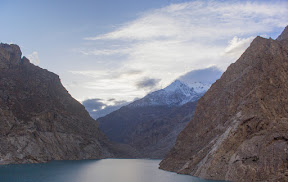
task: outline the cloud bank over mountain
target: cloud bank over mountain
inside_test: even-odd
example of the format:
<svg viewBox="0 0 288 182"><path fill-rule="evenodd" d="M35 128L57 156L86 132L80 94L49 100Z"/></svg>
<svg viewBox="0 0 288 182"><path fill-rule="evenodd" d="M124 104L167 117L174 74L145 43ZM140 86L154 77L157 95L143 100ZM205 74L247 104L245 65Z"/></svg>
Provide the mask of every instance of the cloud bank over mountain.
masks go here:
<svg viewBox="0 0 288 182"><path fill-rule="evenodd" d="M106 115L116 110L117 110L123 106L127 105L131 102L123 101L117 101L114 99L103 100L98 98L94 98L96 99L88 99L83 101L82 103L85 107L86 109L89 113L92 118L97 119Z"/></svg>
<svg viewBox="0 0 288 182"><path fill-rule="evenodd" d="M99 95L96 97L107 99L111 96L118 100L124 100L131 101L136 97L142 97L156 88L163 88L182 75L190 71L209 68L213 66L221 70L224 70L241 55L248 46L254 37L259 34L267 37L274 36L275 32L280 31L286 26L288 17L288 7L287 2L283 1L269 2L265 1L211 1L194 1L182 3L176 3L157 9L152 9L141 13L133 20L114 25L114 30L92 36L82 37L87 44L78 49L78 53L84 56L89 56L98 60L99 67L95 69L77 70L71 70L72 74L83 76L81 87L92 90Z"/></svg>
<svg viewBox="0 0 288 182"><path fill-rule="evenodd" d="M223 72L216 67L210 67L210 68L195 70L191 71L187 73L182 76L181 75L178 79L183 82L189 84L196 82L209 83L213 83L218 79L220 78Z"/></svg>

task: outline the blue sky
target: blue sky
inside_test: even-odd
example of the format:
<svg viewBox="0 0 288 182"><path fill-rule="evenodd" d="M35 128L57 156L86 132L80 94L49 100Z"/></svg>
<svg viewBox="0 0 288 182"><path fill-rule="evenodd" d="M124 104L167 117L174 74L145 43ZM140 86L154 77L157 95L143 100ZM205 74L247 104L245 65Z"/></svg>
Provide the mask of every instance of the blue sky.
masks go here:
<svg viewBox="0 0 288 182"><path fill-rule="evenodd" d="M255 36L260 35L266 37L276 38L288 23L288 3L284 1L218 1L148 0L93 0L70 1L66 0L0 0L0 12L1 18L0 41L6 43L14 43L20 45L24 55L31 59L33 63L60 75L63 84L72 96L81 101L94 98L103 99L103 102L110 100L121 101L131 101L137 97L141 97L153 90L166 86L181 75L193 70L203 69L214 66L224 71L228 65L235 61L248 46ZM156 83L151 87L138 87L144 82Z"/></svg>

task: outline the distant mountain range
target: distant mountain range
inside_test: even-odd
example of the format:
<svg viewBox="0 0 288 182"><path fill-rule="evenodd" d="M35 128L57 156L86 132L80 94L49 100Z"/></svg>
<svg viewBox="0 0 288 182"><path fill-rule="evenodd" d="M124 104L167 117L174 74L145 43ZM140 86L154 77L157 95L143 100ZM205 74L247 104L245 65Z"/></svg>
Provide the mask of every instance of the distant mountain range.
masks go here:
<svg viewBox="0 0 288 182"><path fill-rule="evenodd" d="M128 144L139 151L139 157L156 158L163 158L175 143L176 138L179 133L193 117L194 111L198 100L209 88L212 84L208 83L195 82L189 85L177 80L165 88L151 93L141 99L135 101L111 113L104 117L98 119L100 129L105 133L110 140L121 143Z"/></svg>
<svg viewBox="0 0 288 182"><path fill-rule="evenodd" d="M211 86L211 83L213 83L222 75L222 71L215 67L211 67L207 68L194 70L188 72L181 76L172 84L167 88L159 90L156 95L151 93L147 95L153 95L150 97L157 97L158 101L156 102L152 100L153 98L146 97L147 101L139 101L139 104L149 104L153 103L159 105L163 104L165 105L169 105L169 102L173 105L180 105L190 101L191 97L186 98L189 100L183 100L181 104L176 102L180 99L170 97L169 92L174 89L178 88L177 82L185 85L182 89L186 89L186 93L190 94L191 96L203 93ZM110 99L105 101L100 98L94 98L88 99L83 101L82 103L93 118L96 119L103 117L110 113L119 109L124 106L132 103L127 101L121 100L123 101L118 101L114 99ZM185 90L182 94L180 91L180 97L184 94L185 96ZM165 95L166 95L169 99L165 99ZM192 88L196 93L189 89ZM109 104L106 103L108 100Z"/></svg>

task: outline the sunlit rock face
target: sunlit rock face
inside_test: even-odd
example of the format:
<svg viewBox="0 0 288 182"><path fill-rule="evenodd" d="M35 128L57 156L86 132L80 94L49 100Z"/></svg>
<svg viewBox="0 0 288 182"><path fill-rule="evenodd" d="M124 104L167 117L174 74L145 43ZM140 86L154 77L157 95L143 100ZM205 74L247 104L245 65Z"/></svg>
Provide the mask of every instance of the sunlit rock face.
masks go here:
<svg viewBox="0 0 288 182"><path fill-rule="evenodd" d="M70 160L112 157L114 156L111 151L112 147L104 135L99 130L95 120L93 120L83 106L71 97L61 83L59 77L55 74L31 64L27 58L21 56L20 48L16 45L0 44L0 143L0 164L17 163L45 162L51 160Z"/></svg>
<svg viewBox="0 0 288 182"><path fill-rule="evenodd" d="M288 181L288 163L287 159L288 147L288 54L288 29L287 26L283 33L275 40L258 37L254 39L250 46L237 61L229 66L227 70L218 81L217 80L199 101L193 118L178 137L175 145L164 160L159 164L161 169L187 174L204 178L213 179L237 181Z"/></svg>

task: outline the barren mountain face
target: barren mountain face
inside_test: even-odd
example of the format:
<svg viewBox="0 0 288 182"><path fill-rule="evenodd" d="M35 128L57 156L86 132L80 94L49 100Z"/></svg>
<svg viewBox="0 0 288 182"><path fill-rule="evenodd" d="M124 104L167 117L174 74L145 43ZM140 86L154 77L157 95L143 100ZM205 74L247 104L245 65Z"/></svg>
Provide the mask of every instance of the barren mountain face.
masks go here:
<svg viewBox="0 0 288 182"><path fill-rule="evenodd" d="M62 85L58 76L46 70L40 68L31 64L27 58L21 58L21 53L20 48L16 45L1 44L0 47L0 142L0 164L17 163L45 162L51 160L71 160L109 157L113 156L110 149L110 145L108 141L98 128L97 124L89 115L82 105L72 98Z"/></svg>
<svg viewBox="0 0 288 182"><path fill-rule="evenodd" d="M178 137L175 145L168 155L160 164L161 169L197 176L201 178L238 181L288 181L288 94L288 30L287 26L283 33L275 40L258 37L254 39L250 46L237 61L229 66L227 70L222 76L206 93L198 102L194 117Z"/></svg>

